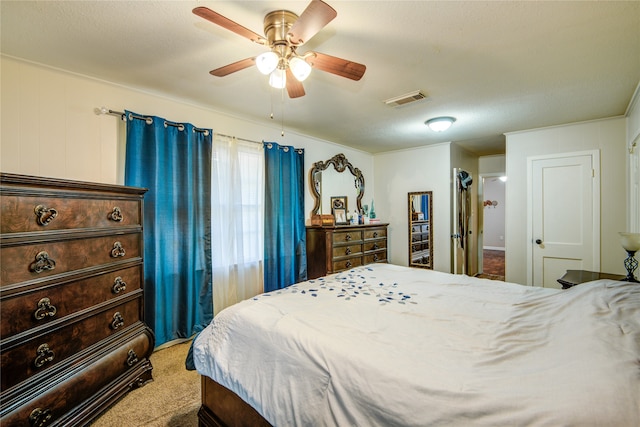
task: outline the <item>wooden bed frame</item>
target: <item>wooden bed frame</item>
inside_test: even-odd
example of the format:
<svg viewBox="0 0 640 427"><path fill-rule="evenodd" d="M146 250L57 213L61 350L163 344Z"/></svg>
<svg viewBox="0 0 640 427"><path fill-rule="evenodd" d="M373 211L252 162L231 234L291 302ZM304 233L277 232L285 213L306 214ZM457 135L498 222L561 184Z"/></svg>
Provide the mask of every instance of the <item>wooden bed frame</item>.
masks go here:
<svg viewBox="0 0 640 427"><path fill-rule="evenodd" d="M202 404L198 412L199 426L204 427L266 427L270 425L255 409L245 402L237 395L230 390L204 375L201 378L201 388Z"/></svg>

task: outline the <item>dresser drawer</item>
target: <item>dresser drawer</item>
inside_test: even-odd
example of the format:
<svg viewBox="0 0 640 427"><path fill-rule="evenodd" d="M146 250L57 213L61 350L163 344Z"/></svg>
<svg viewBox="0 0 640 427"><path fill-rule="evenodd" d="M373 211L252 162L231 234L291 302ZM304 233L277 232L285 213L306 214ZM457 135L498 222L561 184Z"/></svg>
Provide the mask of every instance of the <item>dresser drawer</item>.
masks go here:
<svg viewBox="0 0 640 427"><path fill-rule="evenodd" d="M426 242L416 243L411 245L411 248L412 252L417 252L427 250L429 249L429 243L428 241L424 241Z"/></svg>
<svg viewBox="0 0 640 427"><path fill-rule="evenodd" d="M364 238L365 240L376 239L386 238L387 234L387 230L385 226L380 228L366 229L364 232Z"/></svg>
<svg viewBox="0 0 640 427"><path fill-rule="evenodd" d="M354 245L338 246L333 248L332 255L333 253L333 258L338 258L348 256L359 255L362 251L362 244L355 244Z"/></svg>
<svg viewBox="0 0 640 427"><path fill-rule="evenodd" d="M386 249L387 245L387 240L385 239L381 239L383 240L368 241L363 244L364 252L376 251L379 250Z"/></svg>
<svg viewBox="0 0 640 427"><path fill-rule="evenodd" d="M116 261L134 258L141 256L139 233L109 235L100 237L62 240L40 243L32 243L19 246L8 246L0 248L2 260L11 260L11 262L3 262L1 267L0 286L18 283L64 273L89 267L108 264Z"/></svg>
<svg viewBox="0 0 640 427"><path fill-rule="evenodd" d="M0 336L5 339L23 331L46 324L54 320L60 319L70 314L84 310L92 306L136 290L141 289L142 277L142 269L139 265L116 271L105 273L69 283L61 282L51 286L23 293L17 293L7 296L3 295L0 304Z"/></svg>
<svg viewBox="0 0 640 427"><path fill-rule="evenodd" d="M333 244L351 243L362 242L362 232L359 230L351 230L349 231L337 231L333 233Z"/></svg>
<svg viewBox="0 0 640 427"><path fill-rule="evenodd" d="M46 196L31 196L3 194L1 198L2 205L1 214L3 218L1 232L10 233L85 228L121 227L140 224L140 203L136 200L65 198Z"/></svg>
<svg viewBox="0 0 640 427"><path fill-rule="evenodd" d="M6 340L2 340L2 369L0 373L2 391L20 383L33 375L44 371L52 367L97 342L123 330L128 326L140 321L141 313L141 298L139 297L110 309L98 312L82 320L67 324L45 334L34 337L23 343L18 344L7 349Z"/></svg>
<svg viewBox="0 0 640 427"><path fill-rule="evenodd" d="M141 385L150 378L151 365L147 360L153 349L153 337L142 325L132 330L113 343L101 356L92 358L92 362L75 365L69 376L70 380L68 383L55 381L51 385L47 385L30 400L24 398L18 393L14 393L3 409L2 416L2 427L39 425L29 420L30 416L35 419L38 414L45 417L50 415L50 420L46 425L61 423L55 425L82 425L77 420L65 415L78 405L88 396L97 395L96 400L112 400L127 391L134 385Z"/></svg>
<svg viewBox="0 0 640 427"><path fill-rule="evenodd" d="M373 253L367 254L364 257L364 265L377 262L386 262L387 258L387 254L386 251L381 251Z"/></svg>
<svg viewBox="0 0 640 427"><path fill-rule="evenodd" d="M411 229L412 233L429 233L429 223L419 224L414 223Z"/></svg>
<svg viewBox="0 0 640 427"><path fill-rule="evenodd" d="M361 256L356 257L343 260L333 262L333 273L349 269L363 265Z"/></svg>

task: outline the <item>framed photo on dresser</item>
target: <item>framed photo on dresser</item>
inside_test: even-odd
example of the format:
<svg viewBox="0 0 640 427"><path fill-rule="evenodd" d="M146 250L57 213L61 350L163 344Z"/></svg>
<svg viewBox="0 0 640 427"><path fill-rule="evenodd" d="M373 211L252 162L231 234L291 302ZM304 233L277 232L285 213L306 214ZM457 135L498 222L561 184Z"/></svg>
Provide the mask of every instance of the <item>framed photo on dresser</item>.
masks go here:
<svg viewBox="0 0 640 427"><path fill-rule="evenodd" d="M333 209L333 214L335 219L335 223L338 224L346 224L348 223L346 215L346 209L342 208L338 208L340 209Z"/></svg>
<svg viewBox="0 0 640 427"><path fill-rule="evenodd" d="M347 201L347 196L334 196L330 198L331 208L333 213L334 208L335 209L341 209L348 210Z"/></svg>

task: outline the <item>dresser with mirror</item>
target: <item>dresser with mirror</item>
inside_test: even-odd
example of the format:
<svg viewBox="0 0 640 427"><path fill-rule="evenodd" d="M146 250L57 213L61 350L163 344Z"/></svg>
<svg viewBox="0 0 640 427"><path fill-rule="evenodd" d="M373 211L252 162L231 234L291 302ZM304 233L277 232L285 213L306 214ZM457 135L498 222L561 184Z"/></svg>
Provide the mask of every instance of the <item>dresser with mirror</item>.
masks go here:
<svg viewBox="0 0 640 427"><path fill-rule="evenodd" d="M379 222L367 224L337 224L334 216L331 222L309 226L306 231L307 243L307 258L308 278L312 279L374 262L387 262L387 242L388 224ZM321 161L314 163L309 173L311 190L315 202L311 214L312 218L320 216L329 217L336 215L333 200L340 199L340 209L344 208L348 212L363 212L362 199L364 195L365 181L361 171L350 163L343 154L339 154L326 161Z"/></svg>

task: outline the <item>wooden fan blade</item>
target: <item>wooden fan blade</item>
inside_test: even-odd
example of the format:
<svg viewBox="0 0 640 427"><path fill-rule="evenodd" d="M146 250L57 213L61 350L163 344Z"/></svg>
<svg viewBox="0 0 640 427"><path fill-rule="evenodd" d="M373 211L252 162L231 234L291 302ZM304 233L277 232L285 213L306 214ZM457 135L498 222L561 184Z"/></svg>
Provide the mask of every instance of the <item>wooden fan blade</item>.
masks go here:
<svg viewBox="0 0 640 427"><path fill-rule="evenodd" d="M286 86L288 94L290 98L296 98L304 96L305 94L304 88L301 82L296 79L293 74L289 68L287 68L286 73Z"/></svg>
<svg viewBox="0 0 640 427"><path fill-rule="evenodd" d="M357 63L329 55L316 52L311 52L312 54L307 61L315 68L357 81L363 76L366 70L366 66L362 64Z"/></svg>
<svg viewBox="0 0 640 427"><path fill-rule="evenodd" d="M202 7L197 7L192 10L193 13L211 22L231 31L256 43L264 45L267 43L266 39L258 34L206 7L200 6Z"/></svg>
<svg viewBox="0 0 640 427"><path fill-rule="evenodd" d="M301 45L309 40L338 15L332 7L320 0L312 0L293 25L289 33L291 42L295 45Z"/></svg>
<svg viewBox="0 0 640 427"><path fill-rule="evenodd" d="M248 58L241 60L213 70L209 73L218 77L222 77L227 75L244 69L250 67L255 64L255 58Z"/></svg>

